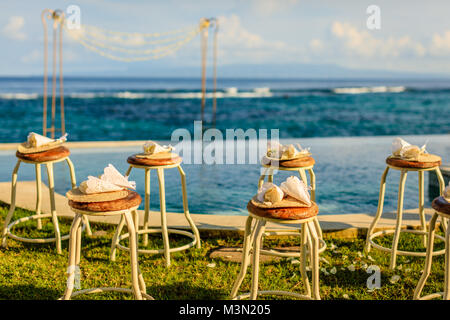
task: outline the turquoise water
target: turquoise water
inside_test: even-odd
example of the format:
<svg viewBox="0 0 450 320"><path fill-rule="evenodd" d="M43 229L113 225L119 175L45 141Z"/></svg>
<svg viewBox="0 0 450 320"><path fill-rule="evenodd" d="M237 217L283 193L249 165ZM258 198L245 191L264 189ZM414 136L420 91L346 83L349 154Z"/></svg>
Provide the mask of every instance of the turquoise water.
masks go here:
<svg viewBox="0 0 450 320"><path fill-rule="evenodd" d="M377 204L380 178L385 166L385 158L389 155L392 137L343 137L339 138L311 138L282 140L282 143L300 143L305 147L310 147L316 162L315 170L317 182L317 199L321 214L333 214L375 212ZM259 175L259 166L255 164L227 165L185 164L183 167L187 176L189 206L192 213L214 214L245 215L246 203L256 192ZM83 149L73 149L71 157L75 165L79 183L89 175L97 175L102 173L102 169L110 163L124 173L128 167L125 159L130 155L140 151L140 147L119 147L121 148ZM450 135L429 135L427 136L404 136L409 142L420 145L428 140L428 152L441 155L446 163L450 157ZM180 179L177 169L166 170L166 195L168 211L182 212ZM388 174L385 206L386 210L394 210L396 207L399 172L392 170ZM416 208L418 201L418 180L416 172L408 175L405 197L405 208ZM0 181L9 181L15 162L14 151L1 151L0 156ZM56 188L58 192L65 193L70 187L69 172L64 164L55 164ZM151 183L151 208L159 210L158 187L156 173L152 172ZM144 170L133 169L131 180L137 181L137 190L142 196L144 193ZM19 180L34 180L34 166L24 164L19 172ZM277 184L281 183L290 173L281 172L273 178ZM426 187L426 205L431 204ZM426 186L428 185L428 173L425 177Z"/></svg>
<svg viewBox="0 0 450 320"><path fill-rule="evenodd" d="M217 128L223 131L228 128L280 129L280 138L399 135L444 134L450 133L450 80L357 80L309 80L218 79L219 97L217 105ZM192 131L194 120L200 120L200 79L181 79L67 78L65 82L65 98L66 126L70 141L112 140L170 140L173 129L186 128ZM24 140L29 131L42 131L42 78L0 78L0 142L19 142ZM208 122L211 118L212 101L208 98L205 116Z"/></svg>

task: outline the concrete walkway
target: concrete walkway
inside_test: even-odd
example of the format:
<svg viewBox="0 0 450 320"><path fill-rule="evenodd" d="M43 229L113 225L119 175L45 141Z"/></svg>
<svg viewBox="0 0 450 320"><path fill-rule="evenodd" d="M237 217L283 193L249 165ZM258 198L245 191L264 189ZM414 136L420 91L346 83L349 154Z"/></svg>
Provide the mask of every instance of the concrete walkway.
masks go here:
<svg viewBox="0 0 450 320"><path fill-rule="evenodd" d="M365 234L373 218L374 213L370 214L359 214L319 215L319 220L323 230L327 237L351 238L361 234ZM202 235L219 236L237 232L242 233L245 224L246 216L215 215L201 214L191 214ZM35 211L36 185L34 181L23 181L18 183L17 188L17 193L16 206L22 208ZM167 213L168 226L183 229L189 229L188 225L182 213ZM73 217L73 213L69 208L67 199L64 195L56 194L56 207L59 216ZM414 227L418 227L420 223L418 219L417 209L405 210L403 218L403 224ZM11 182L0 182L0 201L10 204ZM392 228L395 223L396 213L385 213L379 223L379 229ZM43 185L42 213L50 213L49 196L48 188ZM114 216L110 217L90 217L91 222L99 222L111 224L117 224L119 220L119 216ZM160 217L159 212L151 211L151 219L150 223L151 227L160 226ZM270 223L266 226L268 230L289 230L296 225L284 226ZM426 208L427 221L431 218L432 210ZM143 221L143 211L140 209L141 222Z"/></svg>

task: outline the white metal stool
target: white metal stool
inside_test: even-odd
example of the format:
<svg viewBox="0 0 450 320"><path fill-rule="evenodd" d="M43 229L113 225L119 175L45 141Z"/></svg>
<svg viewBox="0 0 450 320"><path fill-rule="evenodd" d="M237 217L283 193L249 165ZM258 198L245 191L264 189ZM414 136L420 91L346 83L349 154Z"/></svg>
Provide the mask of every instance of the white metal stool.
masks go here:
<svg viewBox="0 0 450 320"><path fill-rule="evenodd" d="M449 219L450 217L450 204L442 196L437 198L432 203L432 207L436 210L429 224L428 243L423 273L415 289L413 297L416 300L427 300L439 297L443 297L444 300L450 300L450 232L449 228L446 228L445 241L445 271L444 292L440 292L421 297L421 293L428 278L431 272L431 267L432 263L434 240L435 236L436 222L438 217Z"/></svg>
<svg viewBox="0 0 450 320"><path fill-rule="evenodd" d="M318 212L318 208L315 203L309 208L294 208L266 209L256 208L250 201L247 207L249 214L245 227L244 244L241 268L238 276L234 284L230 295L232 299L238 300L248 298L255 300L258 295L273 295L288 296L303 299L320 299L319 284L319 246L320 240L314 224L314 218ZM267 291L258 291L259 267L259 257L261 250L266 222L271 222L285 224L301 224L300 269L302 279L305 285L306 295L293 292L275 290ZM252 273L251 288L250 292L237 296L238 291L247 272L252 254ZM300 219L281 219L272 217L272 210L279 212L284 210L288 214L295 212L303 217ZM306 268L307 264L307 247L309 247L311 263L312 279L312 295ZM255 218L256 224L252 229L252 223Z"/></svg>
<svg viewBox="0 0 450 320"><path fill-rule="evenodd" d="M311 195L311 199L314 203L316 200L316 191L315 174L313 169L315 161L311 156L293 160L281 161L272 161L264 157L261 162L261 164L264 170L259 179L258 184L258 190L263 184L267 176L267 182L273 182L273 175L277 170L298 172L299 176L306 185L308 185L308 180L306 174L307 171L310 177ZM263 254L281 257L299 257L299 252L283 252L276 250L263 250L259 251ZM327 246L323 238L322 231L317 216L313 220L315 228L320 240L319 254L325 251ZM275 231L271 232L265 232L263 236L273 235L296 236L300 236L300 232L290 232Z"/></svg>
<svg viewBox="0 0 450 320"><path fill-rule="evenodd" d="M139 216L137 212L138 205L132 203L133 207L121 210L101 212L78 209L73 207L74 203L69 201L71 208L76 214L71 227L69 245L69 260L67 286L64 295L61 299L68 300L75 296L94 293L109 292L113 291L117 292L132 293L137 300L147 299L152 300L154 299L146 293L146 287L145 282L139 268L137 248L137 227L139 223ZM128 230L130 246L130 257L132 281L132 289L111 287L105 287L85 289L73 292L76 274L79 270L81 253L81 222L86 215L95 216L107 216L120 215L125 219ZM134 199L138 198L138 204L142 200L136 192L129 193Z"/></svg>
<svg viewBox="0 0 450 320"><path fill-rule="evenodd" d="M70 152L67 148L62 146L47 151L36 153L24 154L19 152L15 153L18 160L12 174L11 191L11 203L9 211L5 220L2 232L2 246L6 248L7 242L7 237L23 242L34 243L44 243L55 242L58 255L62 253L61 245L61 241L69 239L69 235L61 236L59 226L55 205L54 184L53 164L59 162L66 161L70 171L72 188L76 187L76 178L73 164L69 158ZM18 170L22 162L36 165L35 166L37 195L36 202L36 214L31 216L25 217L17 220L10 223L14 213L16 204L16 191ZM37 220L37 228L39 231L42 227L42 218L52 218L52 222L54 227L55 238L43 238L39 239L19 237L11 232L12 227L24 222L31 220ZM41 165L45 165L47 169L49 189L51 214L41 214L42 191L41 190ZM89 235L92 235L87 218L83 220Z"/></svg>
<svg viewBox="0 0 450 320"><path fill-rule="evenodd" d="M381 179L377 213L368 230L365 248L366 252L370 252L371 246L379 250L391 253L390 262L390 269L394 269L396 265L396 259L397 255L423 257L427 256L425 252L417 252L398 250L398 245L400 233L404 232L422 235L424 236L424 246L427 245L426 239L427 229L424 208L424 172L433 170L436 172L439 182L441 193L444 189L445 185L441 172L439 168L441 162L418 162L408 161L400 159L388 157L386 160L387 166L383 174ZM419 214L422 230L401 230L402 224L404 191L407 174L410 170L418 172L419 178ZM397 216L395 229L391 230L384 230L373 233L382 215L384 202L386 179L389 169L399 170L401 173L399 185L397 211ZM391 248L387 248L375 243L374 238L394 233L393 243ZM432 252L434 256L444 254L444 250ZM446 226L446 222L443 217L443 226ZM435 236L443 240L442 236Z"/></svg>
<svg viewBox="0 0 450 320"><path fill-rule="evenodd" d="M148 244L148 234L153 233L162 233L164 249L139 249L138 252L145 254L158 254L163 253L165 258L166 266L170 266L170 253L177 252L185 250L195 246L200 249L201 245L199 232L189 213L188 204L185 173L181 167L182 158L177 155L163 161L143 158L138 158L135 156L131 156L126 160L130 165L126 173L127 177L131 172L132 168L145 169L145 194L144 211L145 211L143 228L137 232L144 235L143 242L144 246ZM192 233L187 231L170 228L167 225L164 174L164 169L177 168L181 176L182 194L184 214L186 219L191 227ZM151 170L156 170L159 184L160 207L161 223L161 228L149 228L150 196L150 174ZM128 248L120 244L120 241L128 237L128 234L120 235L124 224L123 216L116 230L111 247L111 253L110 257L113 262L115 259L116 249L128 250ZM179 234L191 238L191 242L185 245L174 248L170 248L169 239L169 233Z"/></svg>

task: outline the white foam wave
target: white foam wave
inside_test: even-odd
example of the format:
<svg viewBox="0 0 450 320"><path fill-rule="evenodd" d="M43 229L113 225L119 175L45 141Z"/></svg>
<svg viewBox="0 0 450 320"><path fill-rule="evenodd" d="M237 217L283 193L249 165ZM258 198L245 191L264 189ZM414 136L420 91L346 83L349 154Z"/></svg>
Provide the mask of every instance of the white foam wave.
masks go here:
<svg viewBox="0 0 450 320"><path fill-rule="evenodd" d="M74 93L70 94L70 97L75 98L85 99L107 97L126 99L139 99L148 98L171 99L202 99L202 92L153 92L149 93L143 92L138 92L122 91L124 92L108 93ZM237 88L228 88L223 91L216 92L216 96L218 99L223 98L249 98L268 97L272 97L273 95L269 88L256 88L252 91L239 92ZM214 94L211 92L206 92L206 98L213 98Z"/></svg>
<svg viewBox="0 0 450 320"><path fill-rule="evenodd" d="M386 86L377 86L375 87L357 87L339 88L335 88L334 87L333 92L337 94L356 94L377 93L386 93L384 92L397 93L403 92L407 89L403 86L394 86L390 87Z"/></svg>
<svg viewBox="0 0 450 320"><path fill-rule="evenodd" d="M0 99L13 100L33 100L38 98L39 96L39 94L35 93L0 93Z"/></svg>

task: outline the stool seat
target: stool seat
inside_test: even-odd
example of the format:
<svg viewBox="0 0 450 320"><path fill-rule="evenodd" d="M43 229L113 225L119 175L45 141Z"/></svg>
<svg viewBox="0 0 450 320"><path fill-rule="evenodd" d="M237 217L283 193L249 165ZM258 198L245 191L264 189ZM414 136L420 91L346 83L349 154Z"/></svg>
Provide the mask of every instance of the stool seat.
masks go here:
<svg viewBox="0 0 450 320"><path fill-rule="evenodd" d="M49 150L41 152L24 154L25 153L20 153L18 150L16 153L16 157L22 160L36 162L44 162L57 160L68 157L70 153L69 149L63 146L61 146L56 148Z"/></svg>
<svg viewBox="0 0 450 320"><path fill-rule="evenodd" d="M442 196L435 198L432 203L432 208L439 212L450 216L450 203L445 200Z"/></svg>
<svg viewBox="0 0 450 320"><path fill-rule="evenodd" d="M311 207L300 207L278 208L272 208L268 209L264 208L260 208L256 206L249 200L247 207L248 211L253 214L262 217L277 219L286 220L296 220L307 219L313 217L317 215L319 211L317 204L313 201Z"/></svg>
<svg viewBox="0 0 450 320"><path fill-rule="evenodd" d="M98 212L104 212L117 211L129 209L137 206L141 203L142 199L138 193L134 191L128 191L128 195L124 198L116 200L100 202L76 202L72 200L69 200L69 206L75 209L87 211Z"/></svg>
<svg viewBox="0 0 450 320"><path fill-rule="evenodd" d="M135 155L131 155L133 156L128 157L127 161L128 163L133 165L148 166L154 166L173 165L178 164L182 162L182 158L181 157L177 155L173 155L172 157L163 159L155 159L141 158L135 156Z"/></svg>
<svg viewBox="0 0 450 320"><path fill-rule="evenodd" d="M397 158L388 157L386 160L386 164L396 167L404 168L423 169L427 169L436 167L440 166L442 161L428 162L409 161Z"/></svg>
<svg viewBox="0 0 450 320"><path fill-rule="evenodd" d="M271 165L277 167L297 168L298 167L308 167L312 166L316 163L315 162L314 158L307 156L309 157L304 157L292 160L284 160L276 161L269 159L265 157L261 160L262 164L267 165Z"/></svg>

